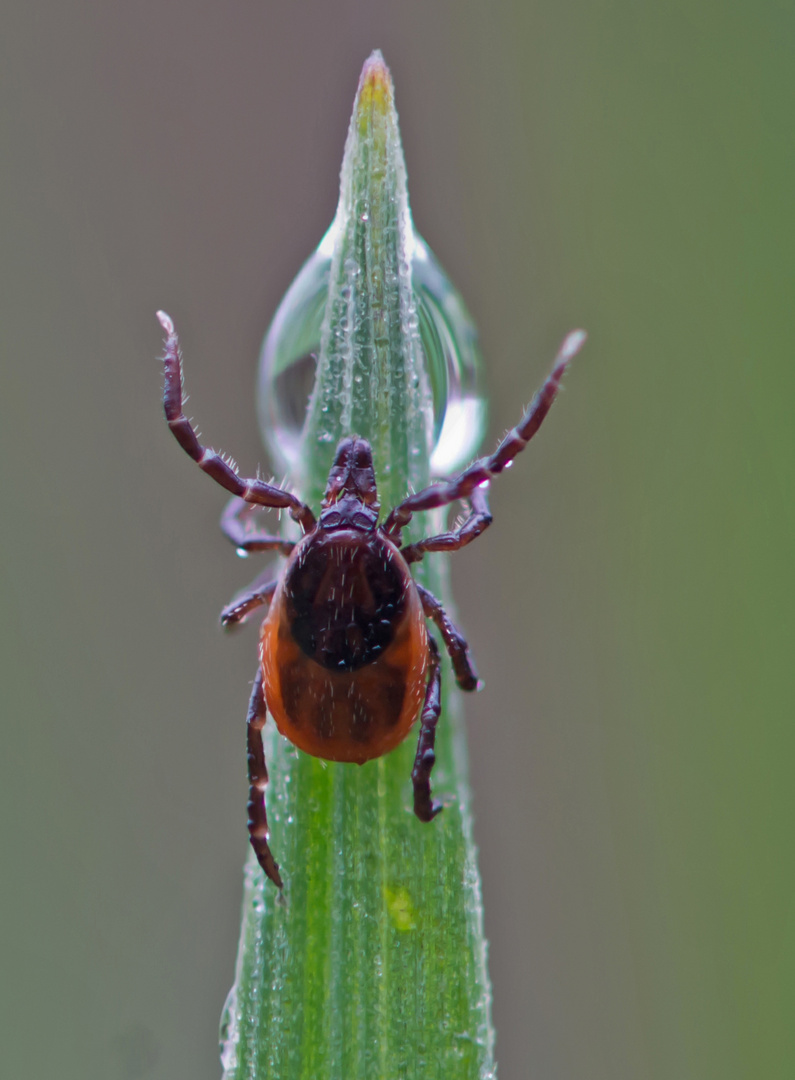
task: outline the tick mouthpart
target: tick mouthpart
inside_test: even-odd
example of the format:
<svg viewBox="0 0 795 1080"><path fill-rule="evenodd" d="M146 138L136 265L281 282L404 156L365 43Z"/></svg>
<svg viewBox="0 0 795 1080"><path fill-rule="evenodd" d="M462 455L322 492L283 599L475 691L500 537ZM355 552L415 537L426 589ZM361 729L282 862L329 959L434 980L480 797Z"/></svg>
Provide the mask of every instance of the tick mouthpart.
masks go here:
<svg viewBox="0 0 795 1080"><path fill-rule="evenodd" d="M341 500L346 495L355 497L360 503L373 508L377 512L379 507L371 448L368 440L355 436L344 439L339 443L329 475L322 505L326 508Z"/></svg>

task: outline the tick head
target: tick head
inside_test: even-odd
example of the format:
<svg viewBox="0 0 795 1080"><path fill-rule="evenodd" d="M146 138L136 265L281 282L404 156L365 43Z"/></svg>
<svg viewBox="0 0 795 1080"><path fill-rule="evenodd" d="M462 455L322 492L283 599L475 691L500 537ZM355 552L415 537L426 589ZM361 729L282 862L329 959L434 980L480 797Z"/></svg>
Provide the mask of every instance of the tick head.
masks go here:
<svg viewBox="0 0 795 1080"><path fill-rule="evenodd" d="M380 507L378 498L370 444L364 438L350 437L340 441L330 472L324 496L319 524L327 528L347 526L371 531L375 528Z"/></svg>
<svg viewBox="0 0 795 1080"><path fill-rule="evenodd" d="M378 509L377 491L370 444L363 438L351 437L342 440L339 444L330 472L322 505L325 509L346 496L351 496L368 506Z"/></svg>

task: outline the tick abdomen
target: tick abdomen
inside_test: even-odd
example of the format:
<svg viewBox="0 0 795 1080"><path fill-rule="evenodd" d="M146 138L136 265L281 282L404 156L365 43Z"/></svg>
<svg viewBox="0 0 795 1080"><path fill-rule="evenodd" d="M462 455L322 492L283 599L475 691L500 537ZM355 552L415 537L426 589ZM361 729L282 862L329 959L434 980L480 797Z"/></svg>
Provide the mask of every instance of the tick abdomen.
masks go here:
<svg viewBox="0 0 795 1080"><path fill-rule="evenodd" d="M395 546L377 534L351 530L337 530L302 541L291 556L262 629L262 651L266 700L280 731L306 752L332 760L362 762L389 752L404 739L418 712L424 692L424 678L427 661L427 638L421 602L406 563Z"/></svg>

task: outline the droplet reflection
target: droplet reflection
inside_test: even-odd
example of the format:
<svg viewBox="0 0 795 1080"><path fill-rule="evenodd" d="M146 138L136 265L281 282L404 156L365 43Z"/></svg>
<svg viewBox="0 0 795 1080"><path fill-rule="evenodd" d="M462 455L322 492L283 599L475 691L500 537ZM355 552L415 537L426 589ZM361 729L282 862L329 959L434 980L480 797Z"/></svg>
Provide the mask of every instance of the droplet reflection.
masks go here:
<svg viewBox="0 0 795 1080"><path fill-rule="evenodd" d="M431 458L431 471L436 475L448 475L469 462L476 453L486 425L486 405L482 390L482 363L475 327L459 294L424 241L415 232L411 267L413 287L416 295L420 338L425 355L434 408L434 445ZM258 412L262 433L277 470L293 471L297 461L309 398L313 387L322 326L328 293L330 269L335 238L333 224L290 286L278 308L263 343L258 380Z"/></svg>

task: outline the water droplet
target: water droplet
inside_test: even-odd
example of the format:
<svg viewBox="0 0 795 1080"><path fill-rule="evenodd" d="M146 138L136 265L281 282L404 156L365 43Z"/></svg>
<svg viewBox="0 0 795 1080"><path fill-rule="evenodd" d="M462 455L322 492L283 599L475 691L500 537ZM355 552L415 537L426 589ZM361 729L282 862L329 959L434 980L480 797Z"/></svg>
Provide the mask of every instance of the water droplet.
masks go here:
<svg viewBox="0 0 795 1080"><path fill-rule="evenodd" d="M414 233L410 269L417 307L406 315L406 332L419 334L432 393L434 412L434 444L430 466L435 475L448 475L469 462L475 455L486 424L486 406L481 387L481 360L476 331L462 299L423 240ZM263 343L258 381L258 414L265 441L277 469L292 471L297 463L309 398L313 387L327 297L335 232L334 224L304 265L280 304ZM349 257L343 266L351 281L359 273L355 260ZM382 282L385 275L374 267L371 284ZM337 328L353 332L348 319L342 316ZM352 290L347 286L341 291L344 300L349 302ZM330 442L334 436L320 434L321 441Z"/></svg>

